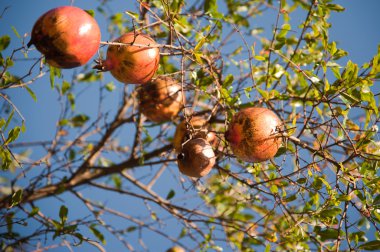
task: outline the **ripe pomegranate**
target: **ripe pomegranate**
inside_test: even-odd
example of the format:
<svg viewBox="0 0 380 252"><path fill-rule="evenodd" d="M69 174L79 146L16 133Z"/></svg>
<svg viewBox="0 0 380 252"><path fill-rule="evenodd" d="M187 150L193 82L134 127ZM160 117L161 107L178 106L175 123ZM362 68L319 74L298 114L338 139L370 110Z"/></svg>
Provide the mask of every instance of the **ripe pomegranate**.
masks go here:
<svg viewBox="0 0 380 252"><path fill-rule="evenodd" d="M74 68L86 64L95 54L99 48L101 36L100 29L95 19L85 11L79 8L71 6L62 6L48 11L39 18L34 25L28 47L34 44L39 51L44 54L48 64L58 68Z"/></svg>
<svg viewBox="0 0 380 252"><path fill-rule="evenodd" d="M151 37L142 33L130 32L121 36L117 39L114 42L127 44L125 45L109 45L107 52L107 57L105 61L99 60L97 65L93 68L103 71L110 71L111 73L117 80L126 84L144 84L151 80L158 68L160 56L157 44Z"/></svg>
<svg viewBox="0 0 380 252"><path fill-rule="evenodd" d="M208 131L208 125L206 119L200 116L195 116L190 119L189 126L189 130L186 125L186 120L184 120L177 126L174 137L173 141L173 145L176 152L176 153L180 153L182 150L182 145L185 141L189 139L191 133L192 135L193 133L192 138L197 138L197 137L206 139L208 142L213 144L216 140L217 139L215 133L211 132Z"/></svg>
<svg viewBox="0 0 380 252"><path fill-rule="evenodd" d="M178 154L178 158L177 162L179 167L180 172L187 176L199 178L204 176L208 174L211 170L214 165L215 165L216 157L213 150L211 145L203 138L195 138L190 140L183 145L182 152Z"/></svg>
<svg viewBox="0 0 380 252"><path fill-rule="evenodd" d="M274 157L282 142L282 138L278 133L281 127L281 121L274 112L266 108L252 107L251 108L247 108L240 111L234 115L228 129L225 133L225 139L228 141L233 152L237 157L244 161L251 162L262 162Z"/></svg>
<svg viewBox="0 0 380 252"><path fill-rule="evenodd" d="M184 97L181 86L177 81L171 78L167 77L160 77L138 88L138 94L140 111L150 120L156 122L162 122L170 120L178 114L183 107L183 101Z"/></svg>

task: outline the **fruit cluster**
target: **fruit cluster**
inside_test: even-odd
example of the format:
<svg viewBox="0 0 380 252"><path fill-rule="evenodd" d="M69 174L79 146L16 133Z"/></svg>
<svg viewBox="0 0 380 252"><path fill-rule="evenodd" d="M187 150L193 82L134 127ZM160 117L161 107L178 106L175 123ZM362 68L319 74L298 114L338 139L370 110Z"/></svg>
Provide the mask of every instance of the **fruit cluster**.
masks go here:
<svg viewBox="0 0 380 252"><path fill-rule="evenodd" d="M108 46L106 60L96 60L97 64L94 68L100 71L108 71L119 81L126 84L142 84L137 88L140 110L149 120L159 123L173 120L185 106L185 96L182 86L177 80L167 77L155 75L159 66L160 54L159 45L148 35L134 31L121 35ZM86 64L97 52L100 45L101 36L100 29L95 19L82 9L71 6L63 6L51 10L42 15L36 22L33 28L28 46L34 45L45 57L47 63L58 68L73 68ZM275 113L268 109L252 107L241 110L234 115L225 134L225 138L236 157L246 162L262 162L274 157L282 142L280 131L282 123ZM173 142L174 149L178 155L178 164L180 172L191 177L201 177L207 175L215 164L217 158L214 152L222 142L211 130L207 119L197 116L186 119L179 124L176 130Z"/></svg>

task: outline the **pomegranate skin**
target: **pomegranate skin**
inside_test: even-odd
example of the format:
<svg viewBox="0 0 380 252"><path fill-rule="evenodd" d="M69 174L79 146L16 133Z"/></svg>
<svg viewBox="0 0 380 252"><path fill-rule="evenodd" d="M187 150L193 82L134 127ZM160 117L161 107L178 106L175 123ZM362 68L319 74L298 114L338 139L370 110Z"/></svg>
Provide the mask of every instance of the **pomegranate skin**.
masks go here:
<svg viewBox="0 0 380 252"><path fill-rule="evenodd" d="M96 53L100 45L101 35L100 29L95 19L85 11L79 8L71 6L62 6L50 10L41 16L34 25L31 35L31 39L27 46L34 44L38 51L45 55L46 61L49 65L59 68L74 68L86 64Z"/></svg>
<svg viewBox="0 0 380 252"><path fill-rule="evenodd" d="M182 92L182 87L175 79L161 76L161 77L151 81L144 85L139 86L138 90L139 106L141 112L150 120L158 123L168 121L174 118L180 111L183 107L183 102L184 96Z"/></svg>
<svg viewBox="0 0 380 252"><path fill-rule="evenodd" d="M121 36L113 42L120 43L131 44L133 45L109 45L107 52L107 59L94 68L100 69L102 71L110 71L113 76L119 81L126 84L144 84L151 80L158 68L160 56L158 47L153 47L158 44L148 35L141 33L130 32Z"/></svg>
<svg viewBox="0 0 380 252"><path fill-rule="evenodd" d="M212 147L205 139L201 138L196 138L190 140L184 144L182 151L178 156L178 160L177 161L180 172L185 175L192 177L199 178L204 176L208 174L211 170L215 164L216 158Z"/></svg>
<svg viewBox="0 0 380 252"><path fill-rule="evenodd" d="M225 138L228 142L235 156L244 161L251 162L263 162L274 157L282 143L282 138L278 133L281 128L282 123L275 113L267 108L251 107L252 108L247 108L240 111L234 115L228 129L225 133Z"/></svg>

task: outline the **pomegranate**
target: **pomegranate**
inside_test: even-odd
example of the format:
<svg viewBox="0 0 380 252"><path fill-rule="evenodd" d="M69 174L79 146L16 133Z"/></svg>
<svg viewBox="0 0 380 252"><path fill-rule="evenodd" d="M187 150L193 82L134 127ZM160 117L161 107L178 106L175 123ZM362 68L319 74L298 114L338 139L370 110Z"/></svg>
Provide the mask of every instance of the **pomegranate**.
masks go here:
<svg viewBox="0 0 380 252"><path fill-rule="evenodd" d="M138 94L140 111L150 120L156 122L162 122L170 120L178 114L183 107L183 101L184 97L181 86L177 81L171 78L167 77L160 77L138 88Z"/></svg>
<svg viewBox="0 0 380 252"><path fill-rule="evenodd" d="M142 33L130 32L121 36L113 42L126 44L124 45L109 45L107 52L107 57L105 61L99 60L97 65L93 68L103 71L110 71L111 73L117 80L126 84L144 84L151 80L158 68L160 56L157 44L151 37Z"/></svg>
<svg viewBox="0 0 380 252"><path fill-rule="evenodd" d="M199 178L204 176L208 174L211 170L214 165L215 165L216 157L213 150L211 145L203 138L195 138L190 140L183 145L182 152L178 154L178 158L177 162L181 173L188 176L193 177Z"/></svg>
<svg viewBox="0 0 380 252"><path fill-rule="evenodd" d="M177 126L174 137L173 141L173 145L176 152L179 153L182 151L182 144L192 136L192 138L203 138L207 140L208 142L213 144L216 140L216 136L215 133L211 132L208 131L209 126L208 125L206 119L200 116L195 116L190 119L189 125L188 129L186 125L186 120L184 120Z"/></svg>
<svg viewBox="0 0 380 252"><path fill-rule="evenodd" d="M281 121L274 112L266 108L253 107L247 108L240 111L234 115L228 129L225 133L225 138L228 142L234 154L243 161L252 162L262 162L274 157L282 142L282 137L278 134L281 127Z"/></svg>
<svg viewBox="0 0 380 252"><path fill-rule="evenodd" d="M100 29L95 19L85 11L79 8L71 6L62 6L48 11L39 18L34 25L28 47L34 44L37 49L44 55L48 64L58 68L74 68L86 64L95 54L99 48L101 36Z"/></svg>
<svg viewBox="0 0 380 252"><path fill-rule="evenodd" d="M172 247L165 252L186 252L185 249L181 248L183 247L177 246L173 246L175 247Z"/></svg>

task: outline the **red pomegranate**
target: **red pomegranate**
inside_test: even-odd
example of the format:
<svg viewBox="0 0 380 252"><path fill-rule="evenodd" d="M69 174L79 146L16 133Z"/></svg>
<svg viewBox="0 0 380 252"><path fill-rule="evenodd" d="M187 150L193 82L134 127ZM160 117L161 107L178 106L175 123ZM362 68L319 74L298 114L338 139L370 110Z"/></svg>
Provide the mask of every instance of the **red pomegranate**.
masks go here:
<svg viewBox="0 0 380 252"><path fill-rule="evenodd" d="M274 112L266 108L252 107L251 108L247 108L240 111L234 115L228 129L225 133L225 139L228 141L233 152L237 157L244 161L251 162L262 162L274 157L282 142L282 138L278 133L281 128L281 121Z"/></svg>
<svg viewBox="0 0 380 252"><path fill-rule="evenodd" d="M71 6L62 6L48 11L39 18L34 25L28 47L34 44L39 51L45 55L47 63L54 67L63 68L74 68L86 64L95 54L99 48L101 36L100 29L95 19L85 11L79 8Z"/></svg>
<svg viewBox="0 0 380 252"><path fill-rule="evenodd" d="M158 78L149 82L145 85L139 86L138 90L139 106L141 112L150 120L156 122L162 122L170 120L174 118L180 111L183 107L183 101L184 97L181 86L175 79L168 77L164 77L162 76Z"/></svg>
<svg viewBox="0 0 380 252"><path fill-rule="evenodd" d="M213 150L211 145L203 138L196 138L190 140L183 145L182 152L178 156L178 160L177 160L180 172L187 176L199 178L204 176L208 174L211 170L214 165L215 165L216 157Z"/></svg>
<svg viewBox="0 0 380 252"><path fill-rule="evenodd" d="M144 84L151 80L158 68L160 56L157 44L150 36L142 33L129 32L121 36L113 42L119 43L123 43L126 45L109 45L107 52L107 57L105 61L100 60L94 68L103 71L110 71L113 76L118 80L126 84Z"/></svg>

